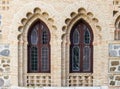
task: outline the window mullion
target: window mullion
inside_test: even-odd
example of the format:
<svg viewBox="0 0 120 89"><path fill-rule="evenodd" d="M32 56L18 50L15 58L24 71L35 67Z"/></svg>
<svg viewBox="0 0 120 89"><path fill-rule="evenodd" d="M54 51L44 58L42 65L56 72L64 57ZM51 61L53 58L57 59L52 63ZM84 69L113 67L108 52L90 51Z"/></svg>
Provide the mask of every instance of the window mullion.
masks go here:
<svg viewBox="0 0 120 89"><path fill-rule="evenodd" d="M41 72L41 46L42 48L41 39L41 31L40 26L39 24L38 35L38 42L37 47L38 45L38 57L39 55L38 59L39 63L38 61L39 68L39 72Z"/></svg>
<svg viewBox="0 0 120 89"><path fill-rule="evenodd" d="M80 44L81 52L80 51L81 57L80 56L81 66L81 71L79 72L83 72L83 56L84 58L83 53L83 49L84 45L82 44Z"/></svg>

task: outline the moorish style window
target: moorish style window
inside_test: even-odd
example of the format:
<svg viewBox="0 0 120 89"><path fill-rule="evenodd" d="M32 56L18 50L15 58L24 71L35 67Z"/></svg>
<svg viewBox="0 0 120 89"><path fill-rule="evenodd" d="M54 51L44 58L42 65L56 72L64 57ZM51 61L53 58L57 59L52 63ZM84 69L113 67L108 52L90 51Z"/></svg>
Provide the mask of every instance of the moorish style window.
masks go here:
<svg viewBox="0 0 120 89"><path fill-rule="evenodd" d="M93 69L93 43L92 45L93 40L93 36L92 31L90 27L84 20L81 20L77 22L72 28L70 35L70 42L71 40L70 49L70 72L79 73L87 72L91 72L93 71L92 67Z"/></svg>
<svg viewBox="0 0 120 89"><path fill-rule="evenodd" d="M48 28L45 23L44 23L41 21L36 21L30 28L28 34L28 73L49 73L50 71L50 33Z"/></svg>

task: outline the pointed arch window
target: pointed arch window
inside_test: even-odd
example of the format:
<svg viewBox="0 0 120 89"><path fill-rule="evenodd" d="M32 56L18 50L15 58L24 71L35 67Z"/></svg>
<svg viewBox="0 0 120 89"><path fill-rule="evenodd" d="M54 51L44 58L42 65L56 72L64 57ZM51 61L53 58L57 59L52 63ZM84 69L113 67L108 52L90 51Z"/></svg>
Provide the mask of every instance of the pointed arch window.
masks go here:
<svg viewBox="0 0 120 89"><path fill-rule="evenodd" d="M49 30L46 25L46 24L41 21L36 21L30 28L28 34L28 73L49 73L50 71L50 34Z"/></svg>
<svg viewBox="0 0 120 89"><path fill-rule="evenodd" d="M116 40L120 40L120 21L114 25L116 25L116 27L114 33L114 37L115 35L114 39Z"/></svg>
<svg viewBox="0 0 120 89"><path fill-rule="evenodd" d="M70 49L70 71L71 73L75 72L78 73L89 72L93 72L93 44L92 46L93 38L93 34L91 29L89 25L83 20L79 20L72 28L70 35L70 42L71 40Z"/></svg>

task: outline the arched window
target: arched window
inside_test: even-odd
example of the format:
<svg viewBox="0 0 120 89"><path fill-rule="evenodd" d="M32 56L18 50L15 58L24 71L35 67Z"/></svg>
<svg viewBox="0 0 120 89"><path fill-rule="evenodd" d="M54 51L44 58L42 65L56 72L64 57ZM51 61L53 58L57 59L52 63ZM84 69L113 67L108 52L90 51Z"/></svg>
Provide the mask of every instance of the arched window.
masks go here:
<svg viewBox="0 0 120 89"><path fill-rule="evenodd" d="M92 64L93 60L93 43L92 45L93 39L93 34L91 29L89 25L83 20L79 20L72 28L70 35L70 42L71 40L70 49L70 72L73 73L73 72L80 73L89 72L93 72L93 62Z"/></svg>
<svg viewBox="0 0 120 89"><path fill-rule="evenodd" d="M49 73L50 71L50 34L49 30L45 24L46 23L44 23L41 21L36 21L30 28L28 34L28 73Z"/></svg>
<svg viewBox="0 0 120 89"><path fill-rule="evenodd" d="M115 32L114 31L115 38L113 39L118 40L120 40L120 23L119 21L116 25Z"/></svg>

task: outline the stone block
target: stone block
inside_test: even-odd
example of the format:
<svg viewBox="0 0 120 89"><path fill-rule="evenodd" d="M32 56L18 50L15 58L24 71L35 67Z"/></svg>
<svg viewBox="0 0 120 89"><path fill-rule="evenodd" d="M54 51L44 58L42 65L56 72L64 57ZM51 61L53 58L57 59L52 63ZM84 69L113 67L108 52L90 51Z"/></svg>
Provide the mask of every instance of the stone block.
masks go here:
<svg viewBox="0 0 120 89"><path fill-rule="evenodd" d="M10 65L8 64L3 64L3 67L10 67Z"/></svg>
<svg viewBox="0 0 120 89"><path fill-rule="evenodd" d="M0 73L2 73L4 71L1 67L0 69Z"/></svg>
<svg viewBox="0 0 120 89"><path fill-rule="evenodd" d="M111 85L115 85L115 81L111 81L110 84Z"/></svg>
<svg viewBox="0 0 120 89"><path fill-rule="evenodd" d="M115 80L116 80L120 81L120 76L116 76Z"/></svg>
<svg viewBox="0 0 120 89"><path fill-rule="evenodd" d="M114 76L110 75L112 76L109 76L110 79L113 80Z"/></svg>
<svg viewBox="0 0 120 89"><path fill-rule="evenodd" d="M119 65L119 61L111 61L111 65L114 66Z"/></svg>
<svg viewBox="0 0 120 89"><path fill-rule="evenodd" d="M4 84L4 81L1 77L0 79L0 86L1 88Z"/></svg>
<svg viewBox="0 0 120 89"><path fill-rule="evenodd" d="M111 72L115 71L116 67L111 67L110 70Z"/></svg>
<svg viewBox="0 0 120 89"><path fill-rule="evenodd" d="M120 55L120 45L118 44L109 44L109 56L115 57L119 57Z"/></svg>
<svg viewBox="0 0 120 89"><path fill-rule="evenodd" d="M118 71L120 71L120 66L118 66Z"/></svg>

